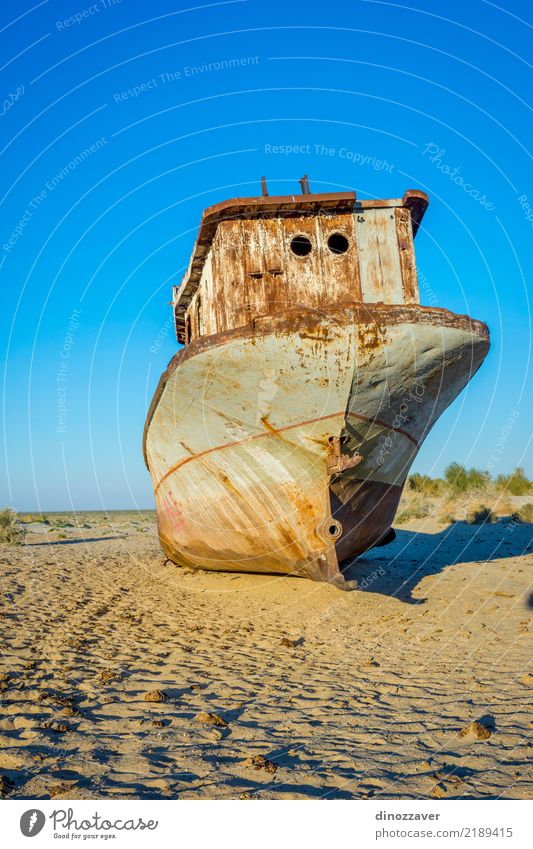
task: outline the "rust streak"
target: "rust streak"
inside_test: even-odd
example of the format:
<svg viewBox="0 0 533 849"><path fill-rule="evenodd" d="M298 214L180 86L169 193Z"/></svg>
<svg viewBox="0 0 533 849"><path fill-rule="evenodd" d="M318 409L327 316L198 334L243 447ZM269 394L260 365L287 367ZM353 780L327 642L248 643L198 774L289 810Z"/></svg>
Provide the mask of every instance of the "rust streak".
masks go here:
<svg viewBox="0 0 533 849"><path fill-rule="evenodd" d="M276 429L269 421L269 417L270 416L266 415L261 417L261 421L267 430L273 435L279 436L279 430Z"/></svg>

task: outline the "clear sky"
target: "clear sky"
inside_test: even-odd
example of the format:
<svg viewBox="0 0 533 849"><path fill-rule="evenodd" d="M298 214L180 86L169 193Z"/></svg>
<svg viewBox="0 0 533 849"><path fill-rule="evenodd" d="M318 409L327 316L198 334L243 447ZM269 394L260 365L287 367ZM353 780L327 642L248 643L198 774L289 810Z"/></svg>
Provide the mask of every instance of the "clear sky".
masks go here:
<svg viewBox="0 0 533 849"><path fill-rule="evenodd" d="M424 189L432 201L416 241L423 302L485 320L490 326L493 347L481 371L439 422L421 450L414 469L438 475L452 459L485 469L496 452L502 473L520 464L533 476L531 445L532 387L530 372L533 213L531 91L532 6L525 0L408 0L406 5L390 2L262 2L255 0L216 3L118 0L3 0L0 13L2 99L0 261L2 308L0 313L4 423L0 504L22 509L105 509L153 506L151 482L142 460L141 443L145 414L160 375L177 348L171 324L171 287L185 271L203 207L233 196L260 194L260 176L266 174L271 194L299 191L296 179L307 172L313 191L356 190L360 198L401 196L407 188Z"/></svg>

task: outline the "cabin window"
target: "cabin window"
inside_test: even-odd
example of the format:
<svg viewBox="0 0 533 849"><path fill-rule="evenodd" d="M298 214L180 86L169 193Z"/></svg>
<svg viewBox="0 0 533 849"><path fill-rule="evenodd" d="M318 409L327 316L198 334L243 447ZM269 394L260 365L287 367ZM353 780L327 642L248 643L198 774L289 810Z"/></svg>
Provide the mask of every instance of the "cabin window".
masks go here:
<svg viewBox="0 0 533 849"><path fill-rule="evenodd" d="M185 344L188 344L191 340L191 317L189 313L186 318L185 329Z"/></svg>
<svg viewBox="0 0 533 849"><path fill-rule="evenodd" d="M201 303L201 299L198 295L196 302L196 313L197 335L198 337L202 335L202 324Z"/></svg>
<svg viewBox="0 0 533 849"><path fill-rule="evenodd" d="M312 250L312 245L310 240L306 236L302 235L297 235L291 240L290 247L292 251L296 256L303 257L307 256Z"/></svg>
<svg viewBox="0 0 533 849"><path fill-rule="evenodd" d="M331 234L327 240L327 244L330 251L334 254L342 254L346 252L349 247L349 242L347 238L341 233L337 232Z"/></svg>

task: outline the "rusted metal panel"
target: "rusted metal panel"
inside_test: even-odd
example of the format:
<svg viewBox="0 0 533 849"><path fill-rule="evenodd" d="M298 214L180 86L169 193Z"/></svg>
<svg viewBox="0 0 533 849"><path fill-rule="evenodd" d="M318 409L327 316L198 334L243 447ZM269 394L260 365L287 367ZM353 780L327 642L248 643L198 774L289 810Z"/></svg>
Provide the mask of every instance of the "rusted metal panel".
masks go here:
<svg viewBox="0 0 533 849"><path fill-rule="evenodd" d="M286 196L239 198L228 200L208 208L204 212L188 269L174 297L175 311L179 313L179 306L183 301L188 304L198 287L206 254L210 250L218 228L221 222L248 219L256 220L268 217L278 217L303 214L317 214L324 210L348 211L354 208L356 201L355 191L341 193L311 194L303 196L292 195ZM178 341L183 341L183 321L176 316Z"/></svg>
<svg viewBox="0 0 533 849"><path fill-rule="evenodd" d="M371 548L383 538L392 525L402 491L402 485L392 485L370 480L342 475L333 479L330 485L331 505L332 517L342 525L343 533L336 543L336 552L339 563L347 561L353 557L355 552L359 554Z"/></svg>
<svg viewBox="0 0 533 849"><path fill-rule="evenodd" d="M352 214L332 214L318 216L319 245L322 267L323 292L320 302L322 306L356 300L362 300L358 250L354 217ZM348 246L345 252L334 251L328 245L329 239L337 234L346 237Z"/></svg>
<svg viewBox="0 0 533 849"><path fill-rule="evenodd" d="M357 238L359 249L359 255L362 295L363 302L368 303L382 302L394 304L400 304L404 302L401 270L396 232L394 210L384 209L366 209L363 214L357 216Z"/></svg>
<svg viewBox="0 0 533 849"><path fill-rule="evenodd" d="M410 210L413 237L415 237L419 228L429 203L428 197L426 193L418 190L407 190L404 194L402 200L402 205Z"/></svg>
<svg viewBox="0 0 533 849"><path fill-rule="evenodd" d="M217 326L217 332L245 324L247 320L245 283L246 267L241 232L241 221L237 220L221 222L211 252L213 256L214 310Z"/></svg>
<svg viewBox="0 0 533 849"><path fill-rule="evenodd" d="M256 316L264 315L269 312L269 304L271 299L270 286L270 280L266 272L263 224L261 220L245 220L240 222L241 228L241 249L243 253L245 264L245 281L249 322Z"/></svg>
<svg viewBox="0 0 533 849"><path fill-rule="evenodd" d="M237 252L242 241L237 232L237 225L245 221L254 222L260 237L270 226L279 233L280 224L292 218L315 220L319 231L321 222L334 219L338 216L344 227L350 228L349 216L357 217L366 214L371 210L394 210L404 207L410 211L413 236L417 230L428 203L427 196L423 192L411 190L398 199L356 201L355 193L308 194L300 196L238 198L215 205L204 212L199 233L188 270L179 287L174 287L173 298L177 341L185 342L186 310L205 277L204 268L216 254L221 256L213 273L214 288L212 305L217 333L229 327L247 323L251 309L246 311L247 297L243 287L235 292L225 290L228 274L234 284L239 275L241 261ZM309 294L311 306L326 302L327 296L336 298L335 287L344 290L344 266L337 255L333 268L342 273L331 278L327 266L331 264L326 245L318 233L317 246L320 252L325 274L315 281L315 286ZM279 285L282 281L265 278L257 291L251 290L252 304L278 302L278 294L282 299L290 292L288 275L285 288ZM265 238L262 248L272 255L265 258L267 263L276 262L276 252L284 254L295 274L303 270L303 265L293 263L284 241L275 242ZM357 282L360 278L358 263L353 264L352 273L355 277L355 293L353 297L357 297ZM211 327L211 316L206 316L206 326ZM193 313L190 309L191 322L194 330ZM245 280L256 279L245 276Z"/></svg>
<svg viewBox="0 0 533 849"><path fill-rule="evenodd" d="M199 335L210 335L217 332L219 321L216 312L218 281L215 281L212 271L214 257L214 253L210 252L205 261L202 273L201 282L195 298L195 303L191 306L195 314L195 339ZM199 319L202 321L201 334L198 324Z"/></svg>
<svg viewBox="0 0 533 849"><path fill-rule="evenodd" d="M316 216L299 216L281 219L286 267L287 286L289 297L289 302L293 305L300 304L315 307L320 305L323 286L319 245L319 232ZM311 247L310 252L304 256L297 256L290 247L296 237L303 237L309 240Z"/></svg>
<svg viewBox="0 0 533 849"><path fill-rule="evenodd" d="M291 304L288 286L287 269L287 246L284 239L283 224L281 218L266 218L256 222L260 229L261 239L261 272L263 276L263 281L266 300L264 313L271 314L288 308Z"/></svg>
<svg viewBox="0 0 533 849"><path fill-rule="evenodd" d="M411 223L411 214L409 209L402 207L394 210L395 219L402 281L403 285L403 299L405 303L419 303L419 290L414 251L412 224Z"/></svg>

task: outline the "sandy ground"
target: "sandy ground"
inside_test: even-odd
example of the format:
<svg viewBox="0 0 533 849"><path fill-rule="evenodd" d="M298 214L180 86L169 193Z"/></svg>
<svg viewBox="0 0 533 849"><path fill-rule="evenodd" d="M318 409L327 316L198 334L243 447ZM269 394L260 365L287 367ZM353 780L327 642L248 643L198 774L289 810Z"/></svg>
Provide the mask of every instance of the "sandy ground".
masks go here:
<svg viewBox="0 0 533 849"><path fill-rule="evenodd" d="M0 794L16 798L482 798L531 798L531 671L533 613L528 580L533 558L533 526L503 520L492 526L402 524L395 544L372 552L351 568L362 589L348 593L300 579L193 572L163 562L151 514L86 514L63 518L62 526L29 525L26 546L0 548L2 564L0 774Z"/></svg>

